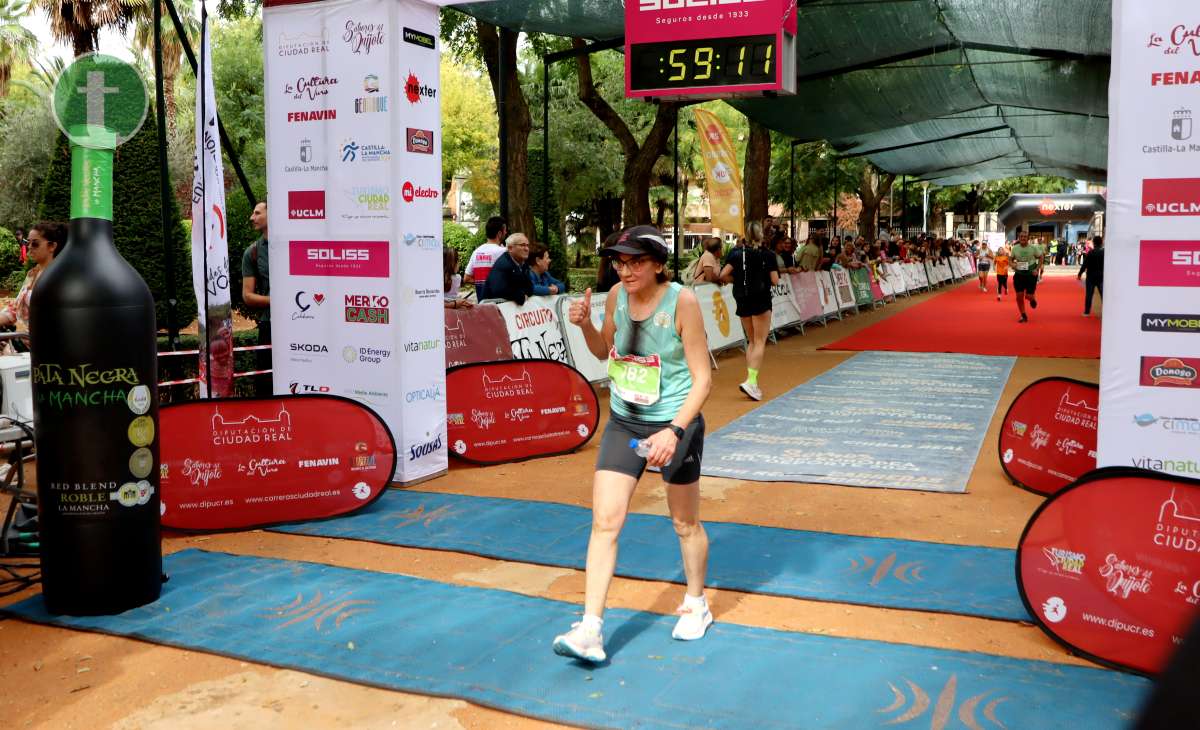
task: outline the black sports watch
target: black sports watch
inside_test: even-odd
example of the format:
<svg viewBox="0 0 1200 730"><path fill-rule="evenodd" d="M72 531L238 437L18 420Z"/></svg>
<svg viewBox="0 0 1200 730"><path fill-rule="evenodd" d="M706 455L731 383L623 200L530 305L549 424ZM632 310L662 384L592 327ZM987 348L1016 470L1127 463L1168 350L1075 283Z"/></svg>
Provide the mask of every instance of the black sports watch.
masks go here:
<svg viewBox="0 0 1200 730"><path fill-rule="evenodd" d="M668 428L674 433L678 440L682 441L685 435L685 429L682 428L672 423L673 424L668 424Z"/></svg>

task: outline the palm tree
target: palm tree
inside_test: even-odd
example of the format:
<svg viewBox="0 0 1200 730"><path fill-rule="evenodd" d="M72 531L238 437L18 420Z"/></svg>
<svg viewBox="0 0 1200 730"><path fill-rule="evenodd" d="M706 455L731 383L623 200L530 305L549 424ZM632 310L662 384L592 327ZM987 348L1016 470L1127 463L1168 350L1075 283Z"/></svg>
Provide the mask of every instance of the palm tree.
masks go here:
<svg viewBox="0 0 1200 730"><path fill-rule="evenodd" d="M19 64L32 62L37 46L37 38L33 32L21 25L20 19L27 15L29 8L26 0L0 0L0 97L7 96L13 67Z"/></svg>
<svg viewBox="0 0 1200 730"><path fill-rule="evenodd" d="M111 27L124 34L139 12L149 8L148 0L32 0L33 7L43 10L49 18L51 32L56 41L72 44L75 57L96 50L98 36L101 29Z"/></svg>
<svg viewBox="0 0 1200 730"><path fill-rule="evenodd" d="M12 82L14 86L22 87L38 97L47 98L51 95L56 81L61 75L65 69L66 63L61 57L53 56L44 60L32 61L29 75L25 78L19 79Z"/></svg>
<svg viewBox="0 0 1200 730"><path fill-rule="evenodd" d="M176 124L175 79L180 70L183 46L174 26L164 8L162 19L162 41L164 98L168 125L173 136ZM132 35L135 48L148 55L153 67L154 39L154 30L152 12L140 12ZM174 4L177 10L189 43L195 48L200 32L200 26L195 16L193 0L175 0Z"/></svg>

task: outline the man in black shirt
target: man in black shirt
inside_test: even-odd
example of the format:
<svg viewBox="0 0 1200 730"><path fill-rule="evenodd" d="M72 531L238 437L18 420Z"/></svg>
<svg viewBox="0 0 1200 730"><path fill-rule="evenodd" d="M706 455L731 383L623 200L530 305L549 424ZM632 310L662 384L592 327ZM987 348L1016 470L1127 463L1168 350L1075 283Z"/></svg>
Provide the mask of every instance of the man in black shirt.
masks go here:
<svg viewBox="0 0 1200 730"><path fill-rule="evenodd" d="M491 299L503 299L515 302L519 305L524 303L526 298L533 295L533 287L527 262L530 251L530 245L527 237L521 233L513 233L506 240L507 251L495 261L486 281L487 296Z"/></svg>
<svg viewBox="0 0 1200 730"><path fill-rule="evenodd" d="M1082 278L1086 273L1084 316L1089 316L1093 299L1093 294L1098 291L1103 299L1102 287L1103 283L1104 261L1103 236L1096 235L1093 242L1094 248L1084 256L1077 278Z"/></svg>

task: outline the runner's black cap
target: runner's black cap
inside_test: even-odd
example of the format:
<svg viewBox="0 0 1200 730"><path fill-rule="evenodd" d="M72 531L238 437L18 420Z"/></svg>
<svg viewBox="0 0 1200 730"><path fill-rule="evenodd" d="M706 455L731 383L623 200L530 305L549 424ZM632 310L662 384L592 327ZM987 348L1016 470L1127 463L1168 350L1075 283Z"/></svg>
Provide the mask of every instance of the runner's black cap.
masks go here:
<svg viewBox="0 0 1200 730"><path fill-rule="evenodd" d="M662 262L666 261L669 256L669 248L661 233L656 227L649 225L637 225L623 230L614 244L601 250L601 255L614 256L618 254L635 255L648 255Z"/></svg>

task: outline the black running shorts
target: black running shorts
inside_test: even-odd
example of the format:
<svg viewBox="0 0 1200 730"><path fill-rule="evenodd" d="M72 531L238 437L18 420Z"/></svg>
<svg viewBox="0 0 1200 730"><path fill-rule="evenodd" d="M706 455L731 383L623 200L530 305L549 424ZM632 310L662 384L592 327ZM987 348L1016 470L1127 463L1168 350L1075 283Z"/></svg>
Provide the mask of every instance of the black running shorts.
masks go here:
<svg viewBox="0 0 1200 730"><path fill-rule="evenodd" d="M629 443L634 439L642 440L667 427L669 422L646 422L611 414L602 438L596 469L617 472L639 479L646 468L647 460L639 456ZM699 415L687 427L683 438L678 444L672 460L661 470L664 481L671 484L688 484L698 481L700 473L705 425L703 416Z"/></svg>
<svg viewBox="0 0 1200 730"><path fill-rule="evenodd" d="M772 311L772 296L770 291L761 294L751 295L740 298L735 297L736 309L736 315L739 317L753 317L768 312Z"/></svg>
<svg viewBox="0 0 1200 730"><path fill-rule="evenodd" d="M1016 272L1013 277L1013 287L1015 292L1020 293L1025 293L1031 296L1035 294L1038 282L1036 274L1028 272Z"/></svg>

